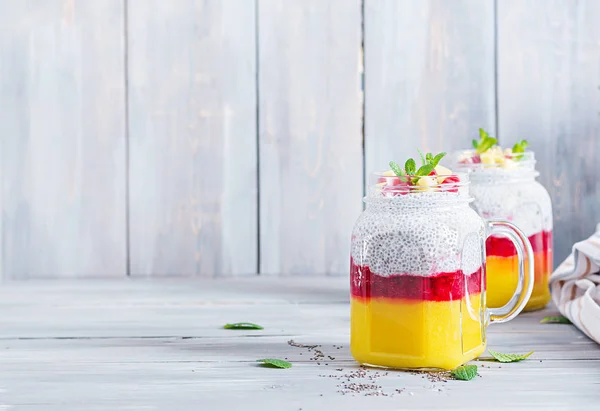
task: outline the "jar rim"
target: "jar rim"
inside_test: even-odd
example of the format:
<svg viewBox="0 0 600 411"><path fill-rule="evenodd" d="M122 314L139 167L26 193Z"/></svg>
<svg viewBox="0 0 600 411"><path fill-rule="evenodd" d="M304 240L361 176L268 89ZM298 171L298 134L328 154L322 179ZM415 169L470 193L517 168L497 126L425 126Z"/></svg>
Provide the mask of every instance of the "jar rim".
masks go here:
<svg viewBox="0 0 600 411"><path fill-rule="evenodd" d="M509 153L504 154L505 161L498 163L492 163L472 162L472 159L477 157L478 155L474 149L464 149L453 152L451 156L452 160L452 165L455 169L462 170L472 173L484 173L493 170L499 170L508 172L523 171L535 171L535 167L536 161L535 156L535 152L528 150L522 153Z"/></svg>
<svg viewBox="0 0 600 411"><path fill-rule="evenodd" d="M472 201L468 188L470 181L468 172L460 172L419 177L419 180L426 178L425 184L408 184L405 177L401 177L394 175L389 175L389 172L375 172L371 174L371 182L368 187L367 194L363 200L368 203L375 202L379 202L387 204L410 205L412 204L416 206L424 202L438 205L441 203L452 203ZM451 181L445 182L450 177Z"/></svg>

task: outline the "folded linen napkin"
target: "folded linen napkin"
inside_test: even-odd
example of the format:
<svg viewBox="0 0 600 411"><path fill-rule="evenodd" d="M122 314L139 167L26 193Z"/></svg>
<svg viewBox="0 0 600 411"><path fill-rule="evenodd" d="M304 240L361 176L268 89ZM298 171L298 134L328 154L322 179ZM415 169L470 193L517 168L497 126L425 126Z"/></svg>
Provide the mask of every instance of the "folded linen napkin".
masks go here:
<svg viewBox="0 0 600 411"><path fill-rule="evenodd" d="M571 255L554 271L550 278L550 287L553 300L558 307L560 312L588 336L600 344L600 224L598 224L595 234L586 240L574 244Z"/></svg>

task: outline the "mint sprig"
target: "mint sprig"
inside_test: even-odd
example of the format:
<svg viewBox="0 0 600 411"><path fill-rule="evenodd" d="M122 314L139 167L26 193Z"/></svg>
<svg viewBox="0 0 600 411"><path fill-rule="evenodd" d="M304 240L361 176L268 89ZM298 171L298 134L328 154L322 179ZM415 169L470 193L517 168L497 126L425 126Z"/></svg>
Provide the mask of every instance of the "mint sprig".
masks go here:
<svg viewBox="0 0 600 411"><path fill-rule="evenodd" d="M445 152L442 152L431 158L430 162L436 167L444 156L448 153ZM428 153L429 156L432 153Z"/></svg>
<svg viewBox="0 0 600 411"><path fill-rule="evenodd" d="M512 154L519 153L524 153L529 144L527 141L523 139L515 144L512 149ZM518 154L513 156L513 158L517 160L521 160L524 157L523 154Z"/></svg>
<svg viewBox="0 0 600 411"><path fill-rule="evenodd" d="M261 362L264 366L272 368L280 368L284 369L291 368L292 364L289 362L280 359L276 359L269 358L265 359L261 359L257 360L257 362Z"/></svg>
<svg viewBox="0 0 600 411"><path fill-rule="evenodd" d="M426 164L428 161L427 161L425 156L424 155L421 151L420 149L417 149L420 156L421 162L422 164ZM428 155L431 153L427 153Z"/></svg>
<svg viewBox="0 0 600 411"><path fill-rule="evenodd" d="M406 175L405 171L394 161L390 161L389 165L392 171L399 177L405 177Z"/></svg>
<svg viewBox="0 0 600 411"><path fill-rule="evenodd" d="M412 158L407 159L403 169L394 161L390 161L389 166L396 176L409 180L414 184L418 181L420 177L429 175L435 168L446 154L445 151L434 156L431 152L425 155L419 150L422 165L417 170L416 161Z"/></svg>
<svg viewBox="0 0 600 411"><path fill-rule="evenodd" d="M497 144L498 140L492 137L484 130L481 127L479 130L480 137L480 141L472 140L473 147L474 147L477 154L481 154L485 152L492 147Z"/></svg>
<svg viewBox="0 0 600 411"><path fill-rule="evenodd" d="M264 328L263 327L257 324L246 322L241 322L237 323L225 324L223 328L225 329L242 330L261 330Z"/></svg>
<svg viewBox="0 0 600 411"><path fill-rule="evenodd" d="M530 351L529 353L523 354L506 354L487 349L492 357L498 361L503 363L518 362L523 360L527 358L532 355L535 351Z"/></svg>
<svg viewBox="0 0 600 411"><path fill-rule="evenodd" d="M450 374L454 379L468 381L474 379L477 375L478 369L476 365L464 365L453 370Z"/></svg>
<svg viewBox="0 0 600 411"><path fill-rule="evenodd" d="M514 153L524 153L526 148L529 146L528 140L522 140L514 144L512 151Z"/></svg>
<svg viewBox="0 0 600 411"><path fill-rule="evenodd" d="M553 324L572 324L572 323L568 318L561 316L549 316L544 318L539 322L542 324L546 323Z"/></svg>
<svg viewBox="0 0 600 411"><path fill-rule="evenodd" d="M405 170L407 175L414 175L416 170L416 163L414 159L410 158L405 162Z"/></svg>

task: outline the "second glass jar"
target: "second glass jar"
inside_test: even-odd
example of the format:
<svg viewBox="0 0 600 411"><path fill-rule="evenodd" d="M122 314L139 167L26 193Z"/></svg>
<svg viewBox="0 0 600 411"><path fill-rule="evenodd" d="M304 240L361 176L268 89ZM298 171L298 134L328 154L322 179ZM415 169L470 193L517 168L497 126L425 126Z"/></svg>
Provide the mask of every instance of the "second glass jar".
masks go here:
<svg viewBox="0 0 600 411"><path fill-rule="evenodd" d="M509 167L493 164L470 163L463 160L474 157L472 151L462 151L455 154L455 168L470 172L471 185L470 192L474 198L473 207L484 219L500 219L509 221L517 226L527 235L533 249L535 278L533 291L525 310L530 311L543 308L550 300L548 281L553 265L552 238L552 229L553 225L551 200L547 190L535 179L539 174L535 169L535 154L530 151L520 154L518 159L507 163ZM486 244L487 264L488 304L492 307L503 306L509 302L517 286L518 273L517 252L513 244L504 238L493 236L488 239Z"/></svg>

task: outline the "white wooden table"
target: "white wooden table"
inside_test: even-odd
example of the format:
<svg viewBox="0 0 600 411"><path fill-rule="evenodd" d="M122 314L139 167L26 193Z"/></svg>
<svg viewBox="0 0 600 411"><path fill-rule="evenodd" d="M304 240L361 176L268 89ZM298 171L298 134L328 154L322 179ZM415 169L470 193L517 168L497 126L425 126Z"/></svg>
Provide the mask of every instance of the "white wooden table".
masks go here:
<svg viewBox="0 0 600 411"><path fill-rule="evenodd" d="M413 373L367 371L367 382L381 387L381 396L342 394L344 380L336 378L359 370L349 354L349 313L347 280L339 278L311 279L258 277L232 280L144 279L23 282L3 284L0 291L0 410L400 410L409 409L504 410L508 409L545 410L593 409L600 405L600 348L570 325L540 325L540 319L555 312L551 310L523 315L511 323L489 327L489 347L504 352L536 352L530 359L521 363L505 364L479 361L481 377L469 382L456 381L434 382ZM289 369L269 369L258 366L254 360L265 357L288 358L294 365ZM222 329L223 323L241 321L257 322L266 328L262 331L235 331ZM326 359L314 361L308 349L288 345L290 339L303 344L318 344Z"/></svg>

